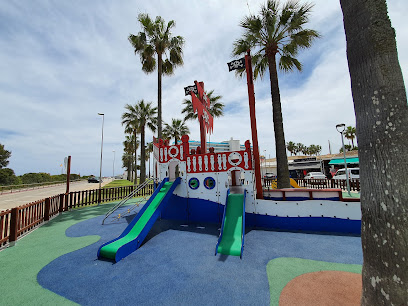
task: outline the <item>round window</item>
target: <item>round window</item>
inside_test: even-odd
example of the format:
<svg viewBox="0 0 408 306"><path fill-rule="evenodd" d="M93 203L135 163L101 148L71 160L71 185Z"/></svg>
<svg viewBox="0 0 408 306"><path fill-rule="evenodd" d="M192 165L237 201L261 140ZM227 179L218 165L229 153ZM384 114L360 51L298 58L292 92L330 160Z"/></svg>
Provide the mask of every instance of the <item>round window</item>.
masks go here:
<svg viewBox="0 0 408 306"><path fill-rule="evenodd" d="M210 190L214 188L216 184L215 179L211 177L207 177L206 179L205 177L204 184L205 188Z"/></svg>
<svg viewBox="0 0 408 306"><path fill-rule="evenodd" d="M196 178L191 178L189 181L189 187L194 190L196 190L199 186L199 180Z"/></svg>

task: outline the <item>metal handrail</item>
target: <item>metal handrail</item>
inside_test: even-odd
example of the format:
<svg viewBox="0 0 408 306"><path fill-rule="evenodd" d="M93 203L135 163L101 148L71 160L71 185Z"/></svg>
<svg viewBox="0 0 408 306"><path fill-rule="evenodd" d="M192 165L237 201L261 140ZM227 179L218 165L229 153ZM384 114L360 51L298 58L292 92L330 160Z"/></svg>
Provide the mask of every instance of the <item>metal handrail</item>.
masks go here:
<svg viewBox="0 0 408 306"><path fill-rule="evenodd" d="M153 182L153 178L151 178L147 180L142 184L137 187L139 188L137 188L130 193L117 204L107 212L102 222L103 225L104 223L104 222L109 216L126 203L129 199L133 198L135 194L146 187L149 183Z"/></svg>

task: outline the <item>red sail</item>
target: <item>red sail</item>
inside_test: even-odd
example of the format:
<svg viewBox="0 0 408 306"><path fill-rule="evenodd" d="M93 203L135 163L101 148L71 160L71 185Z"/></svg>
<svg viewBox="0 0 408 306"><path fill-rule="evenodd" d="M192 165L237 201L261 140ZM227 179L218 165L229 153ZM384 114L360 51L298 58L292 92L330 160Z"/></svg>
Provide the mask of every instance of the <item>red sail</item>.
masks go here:
<svg viewBox="0 0 408 306"><path fill-rule="evenodd" d="M203 116L206 129L207 133L212 133L213 129L213 118L201 101L197 98L193 92L191 92L192 102L194 113L197 113L200 119L202 115Z"/></svg>

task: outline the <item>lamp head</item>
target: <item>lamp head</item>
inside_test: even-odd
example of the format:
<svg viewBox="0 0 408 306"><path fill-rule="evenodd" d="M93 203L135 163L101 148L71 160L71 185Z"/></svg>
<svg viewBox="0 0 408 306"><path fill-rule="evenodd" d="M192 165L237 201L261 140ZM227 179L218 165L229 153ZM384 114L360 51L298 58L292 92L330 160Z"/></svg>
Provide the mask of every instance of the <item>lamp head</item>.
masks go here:
<svg viewBox="0 0 408 306"><path fill-rule="evenodd" d="M339 124L337 124L336 127L337 131L340 133L344 132L345 128L345 124L343 123Z"/></svg>
<svg viewBox="0 0 408 306"><path fill-rule="evenodd" d="M104 116L104 113L98 113L98 115L100 115Z"/></svg>

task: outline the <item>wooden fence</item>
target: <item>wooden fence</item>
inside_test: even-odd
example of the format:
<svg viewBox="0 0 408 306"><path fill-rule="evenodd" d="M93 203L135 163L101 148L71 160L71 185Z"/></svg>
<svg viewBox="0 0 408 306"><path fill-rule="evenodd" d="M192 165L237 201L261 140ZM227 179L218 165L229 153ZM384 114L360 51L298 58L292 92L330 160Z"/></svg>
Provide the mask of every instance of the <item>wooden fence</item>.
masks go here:
<svg viewBox="0 0 408 306"><path fill-rule="evenodd" d="M346 180L322 179L294 179L300 187L315 189L339 188L345 190L347 189L347 185ZM357 179L350 179L350 191L356 191L360 192L360 181ZM272 188L276 179L262 179L263 187L268 188Z"/></svg>
<svg viewBox="0 0 408 306"><path fill-rule="evenodd" d="M19 237L29 232L42 223L63 212L68 211L74 208L92 205L92 204L101 203L118 200L123 198L132 192L136 186L124 186L122 187L117 187L80 191L71 192L67 194L61 194L27 204L8 210L0 212L0 248L11 242L15 242ZM137 192L136 196L142 196L151 195L154 190L153 184L149 184L144 188Z"/></svg>

